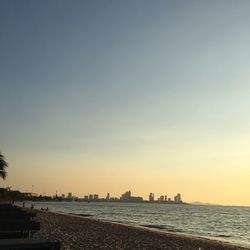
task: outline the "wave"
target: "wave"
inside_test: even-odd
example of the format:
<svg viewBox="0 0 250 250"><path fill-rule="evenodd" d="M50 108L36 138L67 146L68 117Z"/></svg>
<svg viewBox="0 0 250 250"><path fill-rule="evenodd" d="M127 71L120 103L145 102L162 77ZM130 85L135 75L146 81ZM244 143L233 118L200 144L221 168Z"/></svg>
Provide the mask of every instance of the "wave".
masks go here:
<svg viewBox="0 0 250 250"><path fill-rule="evenodd" d="M75 215L85 217L89 217L94 215L88 214L82 214L74 213L70 213L68 214Z"/></svg>
<svg viewBox="0 0 250 250"><path fill-rule="evenodd" d="M139 225L141 226L149 228L161 229L165 229L165 226L159 225L155 225L147 224L145 225Z"/></svg>
<svg viewBox="0 0 250 250"><path fill-rule="evenodd" d="M163 225L147 224L141 224L143 225L139 225L141 226L149 228L153 228L155 229L162 230L170 232L183 232L183 230L175 228L174 226L167 225Z"/></svg>
<svg viewBox="0 0 250 250"><path fill-rule="evenodd" d="M232 238L231 237L230 235L219 234L217 235L215 236L217 237L228 238Z"/></svg>

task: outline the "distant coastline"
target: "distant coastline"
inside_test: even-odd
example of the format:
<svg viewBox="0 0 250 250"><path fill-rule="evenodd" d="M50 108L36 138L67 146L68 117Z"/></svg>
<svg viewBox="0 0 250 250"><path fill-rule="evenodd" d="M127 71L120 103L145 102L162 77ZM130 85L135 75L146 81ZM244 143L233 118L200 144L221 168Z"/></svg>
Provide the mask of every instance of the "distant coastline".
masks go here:
<svg viewBox="0 0 250 250"><path fill-rule="evenodd" d="M17 190L13 190L12 191L10 187L6 188L0 188L0 199L4 200L17 201L46 201L44 202L56 201L73 202L71 201L86 202L116 202L139 203L150 203L173 204L188 204L182 201L180 192L172 198L166 195L162 195L156 200L153 193L149 193L149 200L144 200L143 197L137 196L132 195L131 191L127 191L120 196L120 198L116 197L111 197L108 192L106 198L100 198L98 194L92 194L86 195L82 198L74 196L70 191L67 196L65 194L49 196L39 194L32 192L21 192Z"/></svg>
<svg viewBox="0 0 250 250"><path fill-rule="evenodd" d="M174 204L185 205L189 205L190 203L183 202L179 202L177 203L173 201L172 202L164 201L150 201L146 200L138 201L125 201L117 199L118 200L108 200L104 199L92 200L86 200L78 198L79 199L69 199L65 198L65 199L60 198L54 199L56 198L44 197L31 197L24 200L27 200L25 201L42 202L78 202L91 203L95 202L99 203L103 202L114 203L140 203L159 204Z"/></svg>

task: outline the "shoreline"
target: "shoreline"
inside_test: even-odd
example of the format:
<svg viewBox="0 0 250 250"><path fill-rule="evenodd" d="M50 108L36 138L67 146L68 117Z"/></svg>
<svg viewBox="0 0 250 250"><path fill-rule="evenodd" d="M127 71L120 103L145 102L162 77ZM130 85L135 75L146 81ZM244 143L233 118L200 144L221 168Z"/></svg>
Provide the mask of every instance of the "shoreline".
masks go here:
<svg viewBox="0 0 250 250"><path fill-rule="evenodd" d="M62 249L157 249L200 250L237 250L249 250L250 248L237 245L219 240L206 238L201 236L197 236L179 233L167 232L156 229L110 221L102 220L75 214L68 214L57 212L35 210L37 213L37 218L41 223L41 230L34 235L34 238L41 238L54 240L56 239L62 241Z"/></svg>
<svg viewBox="0 0 250 250"><path fill-rule="evenodd" d="M145 230L147 231L165 234L167 234L190 238L194 239L203 240L213 241L229 245L230 246L236 247L240 247L244 249L250 249L250 247L248 247L241 245L237 245L227 241L226 240L216 239L216 237L209 237L191 234L186 233L182 232L174 232L166 231L157 227L157 226L137 225L132 224L123 222L109 220L92 218L94 217L94 215L86 214L83 215L79 214L70 213L56 212L48 211L51 213L62 215L70 216L82 219L84 219L96 221L102 223L106 223L115 224L132 228Z"/></svg>

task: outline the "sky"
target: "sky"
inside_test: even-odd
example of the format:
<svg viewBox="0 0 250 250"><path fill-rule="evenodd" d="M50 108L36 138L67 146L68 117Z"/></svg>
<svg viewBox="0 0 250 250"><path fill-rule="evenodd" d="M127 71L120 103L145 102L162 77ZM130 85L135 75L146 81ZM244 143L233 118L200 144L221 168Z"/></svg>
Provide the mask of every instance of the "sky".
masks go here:
<svg viewBox="0 0 250 250"><path fill-rule="evenodd" d="M151 191L157 197L162 194L172 197L181 192L184 202L198 201L229 205L250 205L250 97L250 0L214 0L210 1L190 0L165 1L131 0L126 1L108 0L103 1L91 0L52 0L35 1L29 0L1 0L0 5L0 150L9 162L8 177L5 181L0 180L0 186L10 186L15 189L49 195L71 192L80 197L86 194L97 193L104 198L109 191L111 196L119 196L127 190L146 199Z"/></svg>

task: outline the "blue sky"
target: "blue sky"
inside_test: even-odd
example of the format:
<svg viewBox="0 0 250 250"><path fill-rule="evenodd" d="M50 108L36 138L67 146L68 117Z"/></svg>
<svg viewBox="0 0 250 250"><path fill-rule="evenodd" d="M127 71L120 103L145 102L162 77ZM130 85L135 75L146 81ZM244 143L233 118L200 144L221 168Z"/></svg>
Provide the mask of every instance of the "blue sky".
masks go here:
<svg viewBox="0 0 250 250"><path fill-rule="evenodd" d="M198 169L204 168L202 161L211 161L211 164L227 168L226 157L240 148L239 156L245 173L249 154L245 141L249 138L250 117L249 113L250 75L249 71L250 53L249 13L250 1L77 1L73 1L1 1L0 6L0 129L1 150L11 162L10 174L15 177L15 168L34 169L39 169L38 159L40 155L52 171L57 169L51 155L55 160L68 155L72 164L71 168L78 167L85 171L94 161L96 170L101 173L106 171L103 165L114 165L120 170L130 173L130 165L135 162L138 169L153 168L146 163L157 164L159 172L164 173L179 167L184 171L189 171L191 165ZM10 175L9 184L15 186L16 179ZM197 151L201 151L200 155L207 155L197 162ZM73 185L69 187L76 192L80 188ZM124 184L127 188L132 185L129 180ZM84 157L88 162L79 163ZM173 172L173 180L179 175ZM168 162L170 151L172 160ZM16 187L23 188L21 183ZM178 162L183 156L183 162ZM27 183L33 182L28 178ZM218 153L218 147L222 153Z"/></svg>

